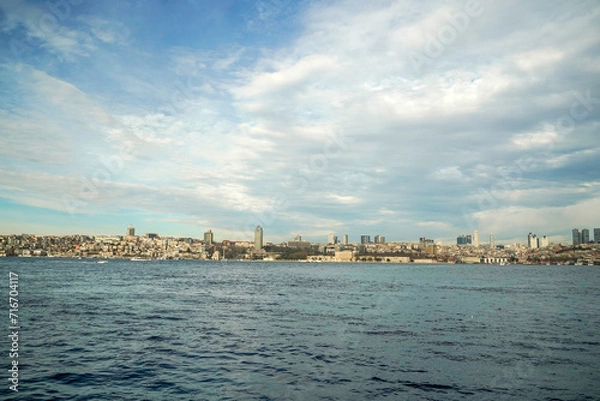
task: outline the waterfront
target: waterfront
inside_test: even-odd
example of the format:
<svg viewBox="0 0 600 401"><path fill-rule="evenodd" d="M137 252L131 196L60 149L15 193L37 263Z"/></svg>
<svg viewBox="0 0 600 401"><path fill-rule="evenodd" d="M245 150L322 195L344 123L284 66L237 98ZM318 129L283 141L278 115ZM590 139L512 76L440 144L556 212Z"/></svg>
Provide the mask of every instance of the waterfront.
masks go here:
<svg viewBox="0 0 600 401"><path fill-rule="evenodd" d="M371 399L478 400L526 399L593 400L600 395L600 268L593 266L528 266L270 263L187 261L152 261L140 263L114 259L103 265L94 260L46 258L2 258L0 268L8 286L8 271L19 273L20 319L20 390L17 397L5 386L0 393L13 400L82 399L321 400ZM11 347L3 335L2 349Z"/></svg>

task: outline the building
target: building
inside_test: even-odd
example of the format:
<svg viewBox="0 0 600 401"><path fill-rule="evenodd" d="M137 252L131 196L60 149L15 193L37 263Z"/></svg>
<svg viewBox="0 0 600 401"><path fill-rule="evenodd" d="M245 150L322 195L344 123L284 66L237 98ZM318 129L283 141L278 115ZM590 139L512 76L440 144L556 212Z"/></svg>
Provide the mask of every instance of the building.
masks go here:
<svg viewBox="0 0 600 401"><path fill-rule="evenodd" d="M576 228L572 230L572 243L574 246L579 245L580 245L582 241L581 234L581 233L579 229Z"/></svg>
<svg viewBox="0 0 600 401"><path fill-rule="evenodd" d="M343 237L343 245L348 245L348 234L344 234Z"/></svg>
<svg viewBox="0 0 600 401"><path fill-rule="evenodd" d="M130 226L127 229L126 233L128 233L125 235L130 236L135 236L135 229L132 225L128 225Z"/></svg>
<svg viewBox="0 0 600 401"><path fill-rule="evenodd" d="M594 236L594 240L596 243L600 243L600 228L594 228L593 230Z"/></svg>
<svg viewBox="0 0 600 401"><path fill-rule="evenodd" d="M590 230L586 228L581 230L581 242L582 244L586 244L590 242L589 231Z"/></svg>
<svg viewBox="0 0 600 401"><path fill-rule="evenodd" d="M480 243L479 233L478 230L474 230L473 239L473 244L475 247L479 247Z"/></svg>
<svg viewBox="0 0 600 401"><path fill-rule="evenodd" d="M432 247L436 244L434 244L434 240L425 238L426 237L420 237L419 241L419 245L421 250L425 250L430 247Z"/></svg>
<svg viewBox="0 0 600 401"><path fill-rule="evenodd" d="M312 245L309 241L304 241L300 239L301 240L288 241L286 245L290 248L309 249L313 246Z"/></svg>
<svg viewBox="0 0 600 401"><path fill-rule="evenodd" d="M333 244L333 245L337 244L337 237L334 233L330 234L329 233L327 243L329 244Z"/></svg>
<svg viewBox="0 0 600 401"><path fill-rule="evenodd" d="M356 256L354 252L349 250L347 251L336 251L335 254L335 261L348 262L354 261Z"/></svg>
<svg viewBox="0 0 600 401"><path fill-rule="evenodd" d="M472 243L472 236L470 235L459 235L457 238L457 245L471 245Z"/></svg>
<svg viewBox="0 0 600 401"><path fill-rule="evenodd" d="M539 243L536 234L530 233L529 232L528 239L528 248L533 249L535 249L539 247Z"/></svg>
<svg viewBox="0 0 600 401"><path fill-rule="evenodd" d="M378 244L385 244L385 237L380 235L376 235L374 239L375 243Z"/></svg>
<svg viewBox="0 0 600 401"><path fill-rule="evenodd" d="M370 244L371 242L370 235L361 235L361 244Z"/></svg>
<svg viewBox="0 0 600 401"><path fill-rule="evenodd" d="M545 235L539 239L539 247L541 248L549 246L549 238Z"/></svg>
<svg viewBox="0 0 600 401"><path fill-rule="evenodd" d="M490 233L489 242L490 248L495 248L495 241L494 234L492 233Z"/></svg>
<svg viewBox="0 0 600 401"><path fill-rule="evenodd" d="M214 241L214 236L212 230L209 229L208 231L204 233L204 241L205 245L212 245Z"/></svg>
<svg viewBox="0 0 600 401"><path fill-rule="evenodd" d="M261 226L260 225L255 228L254 235L254 248L257 252L258 251L262 250L263 246L263 230Z"/></svg>

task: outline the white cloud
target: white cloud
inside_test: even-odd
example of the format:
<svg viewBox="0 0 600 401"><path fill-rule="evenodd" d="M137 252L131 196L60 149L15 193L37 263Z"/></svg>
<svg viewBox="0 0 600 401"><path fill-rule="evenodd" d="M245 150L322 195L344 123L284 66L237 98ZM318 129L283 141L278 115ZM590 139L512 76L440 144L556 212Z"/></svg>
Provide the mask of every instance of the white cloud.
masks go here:
<svg viewBox="0 0 600 401"><path fill-rule="evenodd" d="M291 86L298 87L303 84L306 85L307 81L311 75L318 74L330 74L336 71L340 67L334 58L324 55L310 55L290 64L286 64L278 66L276 72L264 72L254 75L248 85L234 90L239 98L244 98L268 95L285 89L289 89Z"/></svg>
<svg viewBox="0 0 600 401"><path fill-rule="evenodd" d="M458 181L466 178L458 166L452 166L450 167L445 167L440 169L433 174L434 178L440 180Z"/></svg>
<svg viewBox="0 0 600 401"><path fill-rule="evenodd" d="M362 203L361 199L355 196L348 195L330 194L326 197L332 200L337 203L347 205L354 205Z"/></svg>
<svg viewBox="0 0 600 401"><path fill-rule="evenodd" d="M548 146L555 144L556 142L560 140L560 136L555 132L547 132L536 132L524 134L519 134L515 135L512 139L512 143L517 147L523 149L527 149Z"/></svg>
<svg viewBox="0 0 600 401"><path fill-rule="evenodd" d="M77 20L89 25L91 33L102 42L110 44L126 45L129 35L129 31L122 23L115 21L110 21L93 16L85 15L79 15Z"/></svg>

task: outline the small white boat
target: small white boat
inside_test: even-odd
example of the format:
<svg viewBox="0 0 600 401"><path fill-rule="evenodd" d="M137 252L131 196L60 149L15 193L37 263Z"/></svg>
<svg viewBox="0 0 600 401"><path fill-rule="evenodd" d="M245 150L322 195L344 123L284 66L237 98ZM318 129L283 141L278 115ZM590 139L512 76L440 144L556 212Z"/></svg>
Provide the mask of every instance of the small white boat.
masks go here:
<svg viewBox="0 0 600 401"><path fill-rule="evenodd" d="M134 261L151 261L151 259L150 258L134 257L129 260Z"/></svg>
<svg viewBox="0 0 600 401"><path fill-rule="evenodd" d="M96 263L101 264L105 264L109 262L106 260L100 260Z"/></svg>

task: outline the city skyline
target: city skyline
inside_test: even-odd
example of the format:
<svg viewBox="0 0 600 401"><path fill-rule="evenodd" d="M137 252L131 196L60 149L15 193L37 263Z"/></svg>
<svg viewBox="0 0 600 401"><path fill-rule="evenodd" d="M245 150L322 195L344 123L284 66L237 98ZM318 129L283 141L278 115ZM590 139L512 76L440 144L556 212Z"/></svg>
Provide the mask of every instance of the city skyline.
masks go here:
<svg viewBox="0 0 600 401"><path fill-rule="evenodd" d="M170 236L200 237L210 228L221 238L252 240L256 226L263 227L266 240L281 242L299 234L311 241L348 233L352 243L364 235L385 237L387 241L416 241L421 236L452 244L460 234L477 232L480 245L494 232L494 243L525 243L529 232L547 236L548 242L572 242L572 227L589 227L589 238L600 217L600 137L600 82L597 78L600 53L600 4L592 1L507 3L490 1L362 2L357 0L296 2L286 0L202 2L125 1L117 3L23 1L0 3L0 86L0 231L8 233L122 235L123 221L139 230Z"/></svg>
<svg viewBox="0 0 600 401"><path fill-rule="evenodd" d="M592 237L588 228L579 229L575 228L571 230L571 241L555 241L546 235L540 236L531 232L526 237L516 241L496 241L494 232L489 234L489 240L484 243L478 242L479 230L474 230L473 234L459 234L454 241L445 241L437 239L427 239L423 236L418 239L394 239L386 240L385 236L376 233L372 239L370 234L352 235L358 238L354 241L348 240L351 236L347 233L342 234L342 241L338 240L336 233L330 233L324 238L308 239L299 234L294 234L294 239L288 238L281 240L265 240L262 226L256 226L253 232L253 238L225 238L215 239L215 234L211 228L199 235L166 235L155 232L145 232L141 234L136 234L136 228L131 224L126 228L124 236L118 233L103 234L85 233L72 233L65 236L75 236L82 235L105 237L133 237L172 238L190 238L198 240L202 238L203 242L209 245L232 241L240 241L254 243L256 251L262 249L266 243L278 244L289 243L299 244L306 243L333 245L404 243L421 243L425 241L446 246L456 245L461 246L469 246L474 248L485 247L493 248L497 245L522 245L532 249L542 248L552 245L576 245L600 243L600 228L592 228ZM18 233L0 233L0 235L64 236L66 235L52 234ZM582 235L586 231L588 235Z"/></svg>

